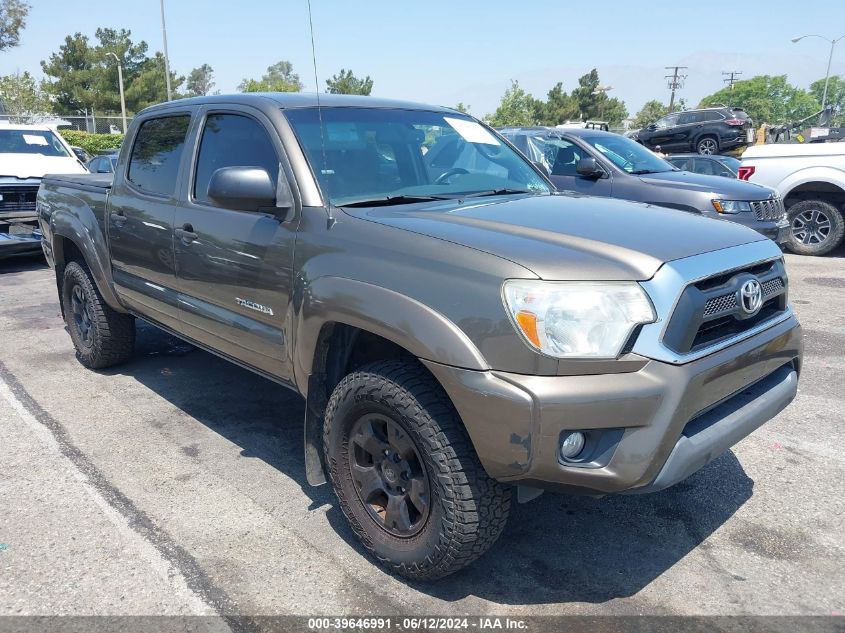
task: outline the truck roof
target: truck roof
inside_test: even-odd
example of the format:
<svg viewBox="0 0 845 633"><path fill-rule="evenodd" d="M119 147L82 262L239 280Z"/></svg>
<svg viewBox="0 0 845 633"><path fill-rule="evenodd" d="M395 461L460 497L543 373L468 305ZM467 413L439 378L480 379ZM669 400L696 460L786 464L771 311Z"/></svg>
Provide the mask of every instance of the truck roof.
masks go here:
<svg viewBox="0 0 845 633"><path fill-rule="evenodd" d="M144 112L177 107L185 105L216 104L240 104L265 107L269 104L286 109L316 107L319 101L316 93L290 93L272 92L270 93L240 93L187 98L155 105L147 108ZM446 107L367 96L352 95L320 94L319 105L326 107L357 107L456 112L456 110Z"/></svg>

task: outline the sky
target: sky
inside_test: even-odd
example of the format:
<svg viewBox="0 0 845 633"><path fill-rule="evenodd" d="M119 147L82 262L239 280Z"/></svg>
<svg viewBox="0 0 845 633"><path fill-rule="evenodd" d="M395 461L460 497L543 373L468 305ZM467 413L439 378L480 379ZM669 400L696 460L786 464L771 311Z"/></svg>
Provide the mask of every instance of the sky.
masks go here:
<svg viewBox="0 0 845 633"><path fill-rule="evenodd" d="M744 79L759 74L787 74L790 82L803 88L825 75L830 44L815 37L793 44L790 38L811 33L834 39L845 34L845 0L815 0L811 6L783 0L673 1L579 3L541 0L467 2L434 0L311 0L320 91L325 91L325 79L344 68L374 78L373 95L450 106L463 102L479 118L493 111L512 79L540 99L559 80L567 91L576 86L578 77L597 67L602 84L614 87L608 95L624 100L631 116L649 99L669 100L664 66L687 65L685 87L677 94L692 105L723 86L722 71L742 71ZM165 0L168 46L171 69L183 75L206 62L215 69L216 90L232 93L243 78L259 78L270 64L283 59L291 61L309 92L315 89L307 0L244 0L221 2L214 0ZM152 50L162 50L160 0L140 0L77 4L62 0L29 0L32 7L20 47L0 53L0 75L26 71L42 77L40 63L60 47L66 35L79 31L93 39L98 26L130 29L134 40L146 40ZM831 73L845 75L845 39L836 46Z"/></svg>

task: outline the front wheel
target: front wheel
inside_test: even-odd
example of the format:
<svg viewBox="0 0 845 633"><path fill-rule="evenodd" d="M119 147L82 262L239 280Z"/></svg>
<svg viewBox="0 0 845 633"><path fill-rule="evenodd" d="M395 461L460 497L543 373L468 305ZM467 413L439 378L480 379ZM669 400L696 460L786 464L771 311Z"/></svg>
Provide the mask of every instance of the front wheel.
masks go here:
<svg viewBox="0 0 845 633"><path fill-rule="evenodd" d="M345 377L333 392L327 406L324 425L324 447L326 464L340 507L363 546L382 564L408 579L431 580L453 573L480 557L497 539L506 525L510 507L510 489L486 476L453 405L437 382L421 367L398 361L387 361L367 366Z"/></svg>
<svg viewBox="0 0 845 633"><path fill-rule="evenodd" d="M823 255L833 250L842 242L845 225L842 214L836 207L827 202L816 200L806 200L789 206L787 214L790 224L786 247L794 253L804 255Z"/></svg>

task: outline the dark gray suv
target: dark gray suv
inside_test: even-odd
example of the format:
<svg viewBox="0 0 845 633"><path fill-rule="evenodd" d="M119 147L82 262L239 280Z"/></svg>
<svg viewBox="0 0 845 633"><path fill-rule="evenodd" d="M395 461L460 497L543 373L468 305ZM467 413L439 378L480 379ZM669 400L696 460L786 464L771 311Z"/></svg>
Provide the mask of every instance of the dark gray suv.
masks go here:
<svg viewBox="0 0 845 633"><path fill-rule="evenodd" d="M530 159L547 171L558 190L574 191L590 195L638 201L739 223L754 229L780 244L786 240L786 222L783 203L774 189L761 186L744 186L752 183L682 171L636 142L621 135L596 130L532 127L528 128L506 128L499 131Z"/></svg>

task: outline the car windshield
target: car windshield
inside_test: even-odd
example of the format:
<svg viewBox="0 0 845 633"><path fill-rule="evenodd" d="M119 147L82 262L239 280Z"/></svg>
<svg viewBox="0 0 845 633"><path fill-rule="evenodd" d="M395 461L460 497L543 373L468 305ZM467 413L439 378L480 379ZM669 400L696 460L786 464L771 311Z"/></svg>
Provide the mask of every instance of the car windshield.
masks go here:
<svg viewBox="0 0 845 633"><path fill-rule="evenodd" d="M672 165L638 143L622 135L582 136L585 141L618 167L631 174L642 174L666 172L677 170Z"/></svg>
<svg viewBox="0 0 845 633"><path fill-rule="evenodd" d="M45 130L9 129L0 129L0 153L29 154L35 154L52 157L70 157L69 153L53 132Z"/></svg>
<svg viewBox="0 0 845 633"><path fill-rule="evenodd" d="M474 120L459 113L379 108L324 107L295 109L285 111L323 192L333 205L403 204L428 200L517 193L549 194L551 188L527 160Z"/></svg>

